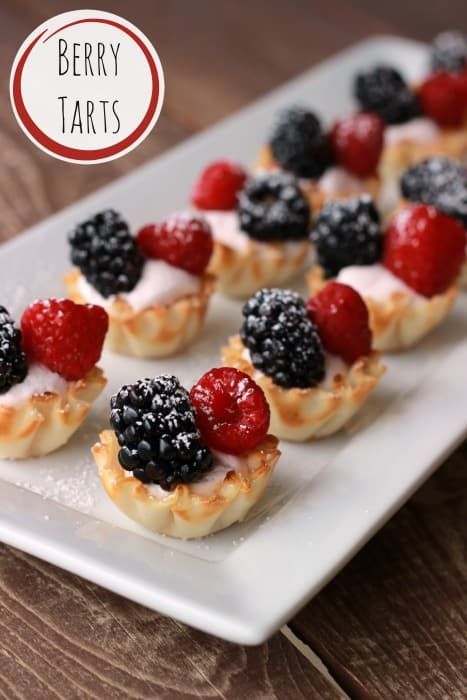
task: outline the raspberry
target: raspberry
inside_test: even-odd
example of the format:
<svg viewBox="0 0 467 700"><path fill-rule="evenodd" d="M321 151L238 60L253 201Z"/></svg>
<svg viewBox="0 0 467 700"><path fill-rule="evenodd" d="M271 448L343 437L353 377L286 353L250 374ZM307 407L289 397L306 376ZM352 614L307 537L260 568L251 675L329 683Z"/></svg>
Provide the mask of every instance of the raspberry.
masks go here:
<svg viewBox="0 0 467 700"><path fill-rule="evenodd" d="M20 329L16 328L10 315L5 307L0 306L0 394L6 393L11 387L22 382L26 377L28 372L28 368L25 354L22 350L21 343L22 338Z"/></svg>
<svg viewBox="0 0 467 700"><path fill-rule="evenodd" d="M212 449L235 455L247 452L256 447L265 437L269 428L270 414L269 406L262 390L248 375L234 368L224 367L212 369L203 375L191 390L190 397L197 414L196 421L204 441Z"/></svg>
<svg viewBox="0 0 467 700"><path fill-rule="evenodd" d="M356 75L354 87L354 94L360 105L362 110L369 112L375 112L385 121L390 124L396 124L405 122L419 115L420 111L417 96L413 93L400 73L391 66L380 65Z"/></svg>
<svg viewBox="0 0 467 700"><path fill-rule="evenodd" d="M212 163L204 168L195 184L191 194L191 202L197 208L203 210L233 210L236 206L238 193L242 188L247 177L247 173L239 164L226 160L220 160Z"/></svg>
<svg viewBox="0 0 467 700"><path fill-rule="evenodd" d="M456 31L443 32L436 36L432 44L432 48L431 63L433 71L460 72L467 69L467 35Z"/></svg>
<svg viewBox="0 0 467 700"><path fill-rule="evenodd" d="M340 356L351 366L359 357L370 355L372 343L372 333L369 326L369 316L367 308L359 293L349 286L336 282L329 282L317 295L309 299L307 303L307 309L309 317L317 326L323 345L329 353Z"/></svg>
<svg viewBox="0 0 467 700"><path fill-rule="evenodd" d="M254 367L272 379L275 384L287 388L309 388L317 385L325 376L324 358L321 342L316 328L307 316L304 302L299 295L289 290L273 289L262 289L250 298L243 308L244 321L240 331L242 342L248 350Z"/></svg>
<svg viewBox="0 0 467 700"><path fill-rule="evenodd" d="M330 139L336 161L349 171L361 178L375 174L383 147L384 121L376 114L362 112L342 119L335 124L330 135Z"/></svg>
<svg viewBox="0 0 467 700"><path fill-rule="evenodd" d="M310 215L310 207L295 179L290 175L282 173L261 174L249 179L244 189L239 196L238 210L240 226L251 237L260 241L280 241L305 239L309 233Z"/></svg>
<svg viewBox="0 0 467 700"><path fill-rule="evenodd" d="M428 297L444 292L454 281L465 258L466 237L464 228L460 222L440 212L433 207L421 204L408 207L398 212L394 217L385 234L383 264L392 272L418 293Z"/></svg>
<svg viewBox="0 0 467 700"><path fill-rule="evenodd" d="M319 178L331 163L331 151L328 139L317 116L312 111L296 106L281 111L278 116L270 138L270 146L274 158L283 169L289 171L298 177L307 178Z"/></svg>
<svg viewBox="0 0 467 700"><path fill-rule="evenodd" d="M419 91L419 95L422 111L436 122L443 127L456 127L461 124L467 111L467 98L464 81L459 75L452 73L437 73L428 77L421 85Z"/></svg>
<svg viewBox="0 0 467 700"><path fill-rule="evenodd" d="M326 277L335 277L343 267L354 265L369 265L379 261L381 253L382 243L379 214L372 199L367 194L360 197L349 199L342 202L328 202L320 212L317 218L314 229L311 234L311 241L315 246L318 263L323 267Z"/></svg>
<svg viewBox="0 0 467 700"><path fill-rule="evenodd" d="M208 448L202 443L200 433L195 422L195 413L187 392L180 384L176 377L169 375L162 375L155 378L142 379L131 385L125 385L111 399L111 409L110 422L115 432L121 448L118 455L121 466L126 470L132 472L134 477L145 483L156 483L166 490L170 490L178 484L194 482L212 467L212 455Z"/></svg>
<svg viewBox="0 0 467 700"><path fill-rule="evenodd" d="M24 312L21 321L24 349L28 358L37 361L69 381L81 379L96 364L100 357L104 340L108 327L108 315L102 307L89 304L84 305L76 304L69 299L48 299L33 302Z"/></svg>
<svg viewBox="0 0 467 700"><path fill-rule="evenodd" d="M213 238L209 224L201 217L185 214L175 214L159 224L152 224L144 227L137 233L137 241L140 249L147 257L164 260L168 263L198 276L203 273L209 262L213 249Z"/></svg>

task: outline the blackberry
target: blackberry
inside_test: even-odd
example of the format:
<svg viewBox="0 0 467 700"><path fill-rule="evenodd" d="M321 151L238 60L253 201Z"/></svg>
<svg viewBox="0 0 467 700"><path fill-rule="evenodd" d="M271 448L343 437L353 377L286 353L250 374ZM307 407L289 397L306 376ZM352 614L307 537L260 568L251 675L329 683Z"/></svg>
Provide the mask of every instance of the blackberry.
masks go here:
<svg viewBox="0 0 467 700"><path fill-rule="evenodd" d="M321 341L316 327L307 316L305 304L299 295L289 290L275 289L262 289L249 299L242 311L244 319L240 332L242 342L249 351L252 363L257 369L271 378L275 384L287 388L295 387L308 388L315 386L325 377L325 361Z"/></svg>
<svg viewBox="0 0 467 700"><path fill-rule="evenodd" d="M299 177L308 178L318 178L331 163L331 150L327 137L317 116L313 112L298 106L280 111L269 141L272 152L274 158L281 167Z"/></svg>
<svg viewBox="0 0 467 700"><path fill-rule="evenodd" d="M139 251L136 241L130 232L127 223L114 211L110 209L99 213L90 219L78 225L69 236L69 242L71 246L71 260L73 264L79 267L82 273L89 283L105 298L118 293L131 291L140 279L144 262L144 258Z"/></svg>
<svg viewBox="0 0 467 700"><path fill-rule="evenodd" d="M15 327L13 321L8 312L3 306L0 306L0 394L6 393L13 385L21 383L27 375L28 371L28 367L26 357L21 347L22 339L21 331Z"/></svg>
<svg viewBox="0 0 467 700"><path fill-rule="evenodd" d="M371 197L367 195L339 202L331 202L325 205L319 214L310 238L315 247L317 260L324 270L326 277L335 277L341 269L350 265L369 265L379 261L382 253L382 239L379 214Z"/></svg>
<svg viewBox="0 0 467 700"><path fill-rule="evenodd" d="M154 483L169 491L178 484L190 483L200 478L212 465L212 455L209 449L202 443L199 431L195 422L195 411L191 404L188 393L180 384L176 377L169 375L162 375L158 377L142 379L131 385L123 386L118 393L111 398L111 408L110 423L116 434L121 449L118 456L120 464L125 470L133 472L133 476L145 483Z"/></svg>
<svg viewBox="0 0 467 700"><path fill-rule="evenodd" d="M461 72L467 69L467 35L457 31L448 31L438 34L432 43L431 62L432 71Z"/></svg>
<svg viewBox="0 0 467 700"><path fill-rule="evenodd" d="M402 123L420 115L420 107L417 96L409 87L399 72L395 69L389 66L380 65L370 70L362 72L356 76L354 87L354 94L363 110L377 113L385 121L390 124Z"/></svg>
<svg viewBox="0 0 467 700"><path fill-rule="evenodd" d="M438 210L448 215L459 219L463 225L467 227L467 168L461 164L444 157L432 157L413 166L406 171L401 179L400 186L403 196L411 201L435 206Z"/></svg>
<svg viewBox="0 0 467 700"><path fill-rule="evenodd" d="M310 207L304 195L293 177L289 175L280 173L260 175L249 179L238 197L238 210L240 226L251 237L260 241L279 241L305 239L309 233L310 213Z"/></svg>

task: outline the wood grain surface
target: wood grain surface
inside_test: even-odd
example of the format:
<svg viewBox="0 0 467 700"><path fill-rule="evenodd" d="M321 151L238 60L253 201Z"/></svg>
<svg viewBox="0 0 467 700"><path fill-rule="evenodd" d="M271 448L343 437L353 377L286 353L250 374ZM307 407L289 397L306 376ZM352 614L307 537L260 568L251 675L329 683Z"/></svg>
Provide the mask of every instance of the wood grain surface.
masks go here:
<svg viewBox="0 0 467 700"><path fill-rule="evenodd" d="M5 546L0 546L0 697L45 700L49 698L249 698L361 698L458 699L467 697L466 643L467 575L465 532L467 509L466 446L462 447L321 594L290 622L290 629L303 643L281 633L257 648L243 648L213 638L129 602L83 580ZM59 12L88 6L88 2L56 0L0 0L0 28L0 238L4 240L237 109L326 56L370 34L404 34L425 40L447 26L467 27L467 3L463 0L433 0L423 3L329 0L325 3L308 0L155 0L100 0L98 7L124 16L141 27L156 44L165 69L167 85L166 103L156 130L138 149L120 160L94 167L81 167L55 161L31 145L17 126L8 104L8 72L18 45L38 23Z"/></svg>

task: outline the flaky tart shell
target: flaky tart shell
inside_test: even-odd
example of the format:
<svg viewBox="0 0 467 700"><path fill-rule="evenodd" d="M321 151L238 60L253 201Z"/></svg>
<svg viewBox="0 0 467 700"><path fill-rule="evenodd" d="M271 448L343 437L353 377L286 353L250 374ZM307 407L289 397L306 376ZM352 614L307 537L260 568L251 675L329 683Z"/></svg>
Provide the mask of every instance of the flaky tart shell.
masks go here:
<svg viewBox="0 0 467 700"><path fill-rule="evenodd" d="M368 297L364 298L369 314L369 321L373 336L373 347L380 352L395 352L404 350L416 344L433 329L441 323L447 316L458 295L457 287L450 287L444 293L428 298L414 300L412 296L403 292L396 292L383 302ZM311 268L306 278L309 291L311 295L317 294L329 281L325 277L321 267L316 265Z"/></svg>
<svg viewBox="0 0 467 700"><path fill-rule="evenodd" d="M310 247L308 241L284 243L264 243L250 240L246 249L242 251L229 247L218 241L214 242L213 254L208 269L217 279L216 287L221 293L234 298L247 298L259 289L269 286L277 286L291 279L303 269L309 255Z"/></svg>
<svg viewBox="0 0 467 700"><path fill-rule="evenodd" d="M185 296L169 304L149 307L137 312L124 300L117 297L107 309L109 317L109 328L105 341L105 347L115 353L144 358L155 358L171 356L186 347L200 331L203 325L210 298L214 289L214 280L211 274L204 274L199 292ZM78 281L81 275L79 269L74 269L64 279L69 297L77 303L88 303L80 292Z"/></svg>
<svg viewBox="0 0 467 700"><path fill-rule="evenodd" d="M379 354L374 352L367 357L362 357L349 367L346 375L337 375L332 388L317 386L309 389L293 388L287 389L274 384L271 378L258 371L243 354L245 348L238 334L229 339L228 345L221 350L222 361L224 365L234 367L250 375L262 388L270 407L271 415L270 430L281 439L300 442L328 436L342 429L359 409L376 386L385 369L380 361Z"/></svg>
<svg viewBox="0 0 467 700"><path fill-rule="evenodd" d="M242 456L248 464L249 472L246 476L234 471L228 472L223 481L216 485L210 495L202 496L191 491L189 485L179 485L164 498L151 494L146 485L123 470L118 461L119 446L113 430L105 430L100 435L100 441L93 446L92 451L103 487L116 506L130 518L149 530L173 537L187 539L203 537L228 527L234 523L244 519L252 507L259 499L268 483L280 454L277 437L267 435L263 442L252 451Z"/></svg>
<svg viewBox="0 0 467 700"><path fill-rule="evenodd" d="M320 186L318 180L299 179L300 186L309 203L313 213L319 212L325 204L331 201L342 201L359 195L365 193L369 194L373 199L377 199L380 193L381 183L379 176L375 175L370 177L362 179L362 187L358 192L354 189L336 194L326 193ZM259 152L257 158L253 166L253 172L270 171L280 170L280 167L274 159L270 146L264 143Z"/></svg>
<svg viewBox="0 0 467 700"><path fill-rule="evenodd" d="M92 404L102 391L107 382L100 368L94 367L81 379L71 383L66 393L62 395L54 392L33 395L27 400L12 406L0 406L0 458L17 459L36 457L50 453L65 444L82 423L90 410Z"/></svg>

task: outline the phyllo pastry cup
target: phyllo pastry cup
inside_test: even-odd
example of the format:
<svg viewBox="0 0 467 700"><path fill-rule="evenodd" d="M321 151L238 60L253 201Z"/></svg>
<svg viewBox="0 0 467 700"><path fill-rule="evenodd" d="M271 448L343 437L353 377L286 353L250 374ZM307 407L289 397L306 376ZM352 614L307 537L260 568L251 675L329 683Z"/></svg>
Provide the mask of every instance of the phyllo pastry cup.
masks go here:
<svg viewBox="0 0 467 700"><path fill-rule="evenodd" d="M118 459L119 444L112 430L105 430L100 435L100 442L95 445L92 450L102 484L110 498L123 513L149 530L173 537L187 539L203 537L223 529L245 518L253 506L258 501L267 485L280 454L277 439L269 434L255 449L241 456L247 469L228 471L223 479L204 495L198 493L188 484L179 484L170 492L164 491L158 487L154 490L134 477L120 466Z"/></svg>
<svg viewBox="0 0 467 700"><path fill-rule="evenodd" d="M185 348L197 335L203 326L210 298L214 289L214 278L209 274L204 274L201 279L201 286L198 292L184 296L166 305L152 306L142 310L135 310L123 299L116 297L106 309L109 316L109 328L106 338L105 347L115 353L144 358L154 358L170 356ZM80 291L79 281L81 274L78 269L74 269L64 278L69 298L78 303L87 303Z"/></svg>
<svg viewBox="0 0 467 700"><path fill-rule="evenodd" d="M263 390L271 410L271 431L280 438L291 441L303 441L328 436L340 430L360 408L377 384L385 369L380 361L378 353L373 352L367 357L362 357L349 366L346 373L338 374L334 377L332 386L319 385L311 388L284 388L275 384L272 379L256 369L245 355L245 348L238 334L229 339L228 345L221 350L222 360L225 365L234 367L250 375Z"/></svg>
<svg viewBox="0 0 467 700"><path fill-rule="evenodd" d="M0 406L0 457L18 459L36 457L50 453L65 444L79 427L86 417L92 404L102 391L106 384L106 380L101 369L96 366L81 379L71 382L64 394L50 392L32 395L26 400L14 405Z"/></svg>

